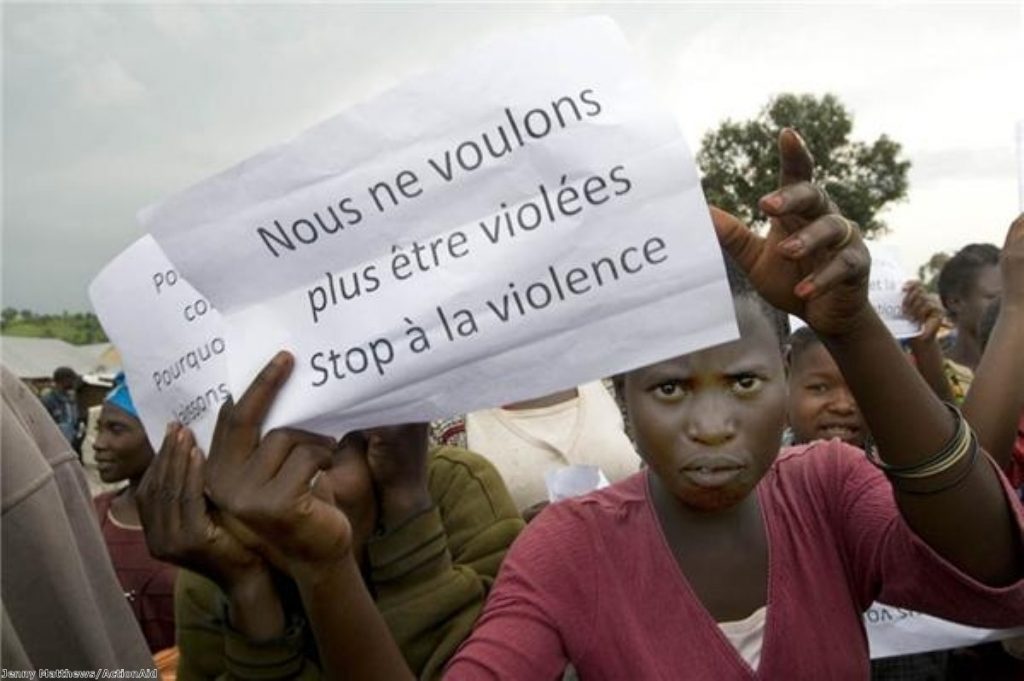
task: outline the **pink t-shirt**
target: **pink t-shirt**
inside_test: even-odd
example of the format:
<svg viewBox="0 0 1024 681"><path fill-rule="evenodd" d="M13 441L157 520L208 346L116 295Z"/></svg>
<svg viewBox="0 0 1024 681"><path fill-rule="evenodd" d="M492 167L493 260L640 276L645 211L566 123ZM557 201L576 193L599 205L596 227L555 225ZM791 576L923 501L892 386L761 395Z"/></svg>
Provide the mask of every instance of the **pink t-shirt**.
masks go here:
<svg viewBox="0 0 1024 681"><path fill-rule="evenodd" d="M756 674L741 658L691 590L661 532L649 495L645 471L606 489L550 507L526 529L510 550L475 630L450 663L446 679L542 680L559 678L567 662L573 663L581 679L694 679L724 681L735 679L844 679L869 678L868 648L861 614L874 599L985 627L1005 627L1024 623L1024 579L1006 588L989 588L960 573L919 540L899 517L889 484L861 453L835 440L784 450L757 489L770 542L767 617L759 667ZM1014 498L1018 526L1024 525L1024 511Z"/></svg>

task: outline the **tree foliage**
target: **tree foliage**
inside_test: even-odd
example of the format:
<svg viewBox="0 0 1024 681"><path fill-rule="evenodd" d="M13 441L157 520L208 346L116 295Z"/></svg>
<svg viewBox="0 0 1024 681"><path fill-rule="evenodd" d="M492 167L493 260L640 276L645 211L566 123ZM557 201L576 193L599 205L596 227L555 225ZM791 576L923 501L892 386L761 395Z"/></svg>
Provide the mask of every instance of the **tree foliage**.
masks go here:
<svg viewBox="0 0 1024 681"><path fill-rule="evenodd" d="M770 101L754 119L742 122L727 120L704 136L697 157L703 176L702 184L708 201L750 222L757 223L762 218L756 211L757 199L777 188L778 176L777 139L782 127L794 127L803 137L815 160L815 180L823 185L844 214L859 224L867 236L884 233L886 225L877 215L890 203L902 199L907 193L910 162L900 156L902 146L883 134L871 144L850 139L853 123L849 113L835 95L827 94L818 99L812 95L781 94Z"/></svg>
<svg viewBox="0 0 1024 681"><path fill-rule="evenodd" d="M3 335L29 337L57 338L76 345L104 342L108 340L96 316L91 313L71 313L64 311L60 314L37 314L27 309L18 311L12 308L5 308L0 313L0 331Z"/></svg>
<svg viewBox="0 0 1024 681"><path fill-rule="evenodd" d="M918 267L918 279L925 285L926 289L934 293L937 292L937 288L938 276L945 264L951 259L952 255L947 252L940 251L933 254L928 261Z"/></svg>

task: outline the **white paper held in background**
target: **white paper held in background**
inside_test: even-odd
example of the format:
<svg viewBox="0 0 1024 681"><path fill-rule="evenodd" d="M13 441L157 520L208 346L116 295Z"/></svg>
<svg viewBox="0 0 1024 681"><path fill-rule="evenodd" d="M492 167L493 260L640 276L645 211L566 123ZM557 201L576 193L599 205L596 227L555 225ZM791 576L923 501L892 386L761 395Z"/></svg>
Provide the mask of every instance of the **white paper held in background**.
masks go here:
<svg viewBox="0 0 1024 681"><path fill-rule="evenodd" d="M168 422L177 421L192 428L200 447L208 451L218 410L230 395L227 380L226 343L221 315L187 282L179 275L153 238L147 235L137 241L111 261L90 284L89 295L94 309L106 333L119 351L131 394L150 443L158 451Z"/></svg>

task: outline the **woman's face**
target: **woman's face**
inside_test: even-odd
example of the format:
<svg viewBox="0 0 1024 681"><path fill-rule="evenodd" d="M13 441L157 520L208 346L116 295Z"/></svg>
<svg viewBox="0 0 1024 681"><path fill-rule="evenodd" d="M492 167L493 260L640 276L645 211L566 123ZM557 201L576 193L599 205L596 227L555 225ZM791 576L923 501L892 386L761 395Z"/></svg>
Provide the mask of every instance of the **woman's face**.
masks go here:
<svg viewBox="0 0 1024 681"><path fill-rule="evenodd" d="M105 402L101 410L98 422L98 433L94 444L96 464L102 482L110 483L126 480L139 480L145 472L153 458L154 452L147 438L141 421L117 407Z"/></svg>
<svg viewBox="0 0 1024 681"><path fill-rule="evenodd" d="M737 316L742 339L628 372L623 380L623 394L641 455L666 488L685 505L704 512L728 509L748 496L763 476L778 453L784 423L786 400L786 382L778 340L772 327L755 302L741 298L737 300Z"/></svg>
<svg viewBox="0 0 1024 681"><path fill-rule="evenodd" d="M867 429L854 399L838 367L825 347L819 343L813 343L802 350L793 361L790 368L788 416L790 425L798 443L837 438L858 447L863 447L867 434Z"/></svg>

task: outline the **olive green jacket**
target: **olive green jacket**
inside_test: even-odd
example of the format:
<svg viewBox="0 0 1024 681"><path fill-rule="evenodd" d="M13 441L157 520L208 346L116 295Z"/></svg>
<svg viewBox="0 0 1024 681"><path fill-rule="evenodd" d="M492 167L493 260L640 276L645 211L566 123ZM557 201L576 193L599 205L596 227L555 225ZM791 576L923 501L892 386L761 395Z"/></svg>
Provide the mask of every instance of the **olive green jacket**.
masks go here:
<svg viewBox="0 0 1024 681"><path fill-rule="evenodd" d="M462 449L445 447L432 449L429 467L429 491L435 506L367 544L369 584L382 615L411 669L422 679L439 678L448 659L471 632L506 551L524 524L498 473L484 457ZM211 679L321 679L313 637L300 613L292 617L292 625L282 639L258 644L229 629L226 598L212 582L182 569L177 580L175 597L177 641L180 652L178 680Z"/></svg>

